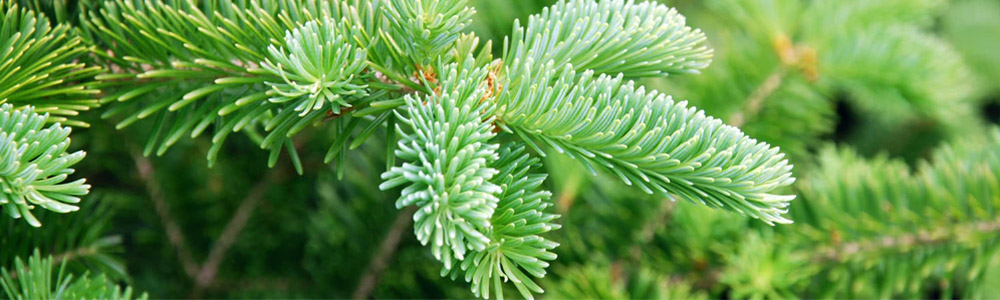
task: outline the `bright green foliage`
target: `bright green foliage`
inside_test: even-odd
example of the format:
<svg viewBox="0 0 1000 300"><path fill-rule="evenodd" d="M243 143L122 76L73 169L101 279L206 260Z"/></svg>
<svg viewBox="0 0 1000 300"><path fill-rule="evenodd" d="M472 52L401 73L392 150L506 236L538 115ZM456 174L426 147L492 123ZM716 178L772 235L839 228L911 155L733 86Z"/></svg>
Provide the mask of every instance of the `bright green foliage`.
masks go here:
<svg viewBox="0 0 1000 300"><path fill-rule="evenodd" d="M996 49L1000 49L1000 39L988 38L982 38L1000 36L1000 2L988 0L965 0L963 1L952 1L950 7L942 17L940 28L944 37L961 53L965 63L979 75L977 85L982 93L996 92L1000 91L1000 56L995 55Z"/></svg>
<svg viewBox="0 0 1000 300"><path fill-rule="evenodd" d="M62 263L68 264L67 268L72 272L91 271L112 278L127 278L125 262L117 255L122 249L122 236L109 233L116 208L111 202L106 201L109 197L92 193L86 201L80 203L80 213L64 214L44 210L33 211L34 216L45 226L37 228L18 219L4 218L0 222L0 243L4 246L0 256L1 266L12 268L16 258L30 256L36 249L63 258Z"/></svg>
<svg viewBox="0 0 1000 300"><path fill-rule="evenodd" d="M744 136L740 131L664 95L654 92L650 93L621 78L694 72L708 64L712 53L700 44L705 40L703 34L684 25L684 19L673 10L646 2L638 4L624 1L586 2L563 2L530 19L526 31L515 25L514 46L506 52L508 84L497 98L497 114L502 126L530 141L536 140L582 160L594 172L595 165L615 173L625 182L636 185L648 193L658 192L672 199L676 195L684 199L747 214L769 222L788 222L781 214L793 196L769 194L773 190L792 183L789 166L773 148ZM593 30L607 30L589 40L578 37ZM594 73L622 73L617 77L602 75L595 78ZM632 14L652 14L644 18ZM637 55L622 57L621 52Z"/></svg>
<svg viewBox="0 0 1000 300"><path fill-rule="evenodd" d="M310 21L286 34L285 39L288 49L279 49L273 45L267 49L273 60L266 58L261 67L271 73L280 75L284 81L275 83L267 82L273 89L273 96L267 100L273 103L283 103L292 101L292 110L299 113L298 117L303 117L314 111L331 111L336 114L341 114L341 109L353 106L345 98L366 96L365 84L355 80L365 68L366 50L350 44L335 19L325 18L321 23ZM347 32L348 37L355 34Z"/></svg>
<svg viewBox="0 0 1000 300"><path fill-rule="evenodd" d="M777 149L748 138L738 130L658 93L648 93L621 78L663 76L673 73L698 73L713 57L701 31L686 26L684 18L674 10L651 2L566 0L529 19L524 29L517 25L502 59L491 62L490 50L478 50L478 38L462 34L475 12L462 1L362 1L342 3L311 1L164 2L116 0L85 13L83 30L107 51L99 56L114 72L101 76L111 91L101 101L111 105L106 117L121 116L120 128L144 118L156 118L145 152L161 155L184 135L195 137L212 127L214 131L208 161L215 161L224 139L232 132L243 131L271 153L272 166L282 148L288 149L297 170L303 170L291 138L306 127L328 123L337 136L326 156L328 162L359 146L383 125L390 126L388 165L398 158L404 162L383 174L382 189L403 186L397 207L418 205L414 219L416 236L450 273L459 262L478 295L487 297L490 282L499 295L501 280L512 280L525 297L542 290L528 276L541 277L556 244L537 236L555 228L554 215L545 214L547 195L534 191L542 177L523 182L494 178L499 170L516 171L523 160L497 160L496 125L525 138L539 152L545 146L574 155L596 170L607 170L645 191L729 209L773 223L789 222L781 216L792 197L775 191L792 183L790 168ZM364 126L353 141L348 141L359 125Z"/></svg>
<svg viewBox="0 0 1000 300"><path fill-rule="evenodd" d="M820 67L832 84L844 89L853 95L858 107L869 113L877 113L880 117L896 121L917 115L929 117L932 121L953 122L962 120L952 116L966 116L970 114L970 104L967 98L970 91L968 70L962 65L961 57L941 40L911 27L869 28L863 32L848 36L837 36L829 42L834 46L824 52Z"/></svg>
<svg viewBox="0 0 1000 300"><path fill-rule="evenodd" d="M531 78L531 82L554 82L551 86L511 89L500 98L498 114L504 125L528 140L536 140L579 159L593 170L595 166L611 171L626 183L636 185L648 193L659 193L668 198L674 197L743 213L767 222L790 223L781 215L794 196L771 194L773 190L790 184L795 180L789 176L791 167L777 149L747 137L736 128L728 126L696 109L687 107L686 102L675 102L668 96L636 87L631 81L625 82L622 78L603 75L593 78L593 72L585 72L576 80L576 74L569 66L556 73L549 65L538 79Z"/></svg>
<svg viewBox="0 0 1000 300"><path fill-rule="evenodd" d="M79 210L74 204L80 202L79 196L86 195L91 187L82 179L70 182L64 182L74 170L69 168L84 158L85 153L81 151L66 153L70 143L69 135L72 129L55 124L45 128L47 115L36 114L31 107L16 111L11 104L1 104L0 109L0 204L5 212L13 218L23 218L31 225L37 227L43 225L32 215L31 210L38 206L55 212L64 213Z"/></svg>
<svg viewBox="0 0 1000 300"><path fill-rule="evenodd" d="M503 58L511 64L509 75L513 81L525 72L535 72L532 67L550 62L557 66L571 64L580 72L587 70L612 75L622 74L627 77L665 76L671 73L695 73L708 66L713 52L704 45L705 37L701 31L685 26L685 19L673 9L657 3L647 1L638 3L624 0L597 1L581 0L569 0L560 2L529 18L526 29L516 22L509 46Z"/></svg>
<svg viewBox="0 0 1000 300"><path fill-rule="evenodd" d="M0 0L0 208L32 222L7 217L0 224L2 282L8 297L112 298L117 288L99 276L78 281L51 275L52 264L81 275L85 271L135 283L166 298L996 298L1000 265L1000 131L989 129L975 109L996 117L996 17L1000 7L989 0ZM82 181L69 183L70 167L83 153L68 153L68 125L84 125L74 114L102 103L104 116L125 129L119 132L92 120L95 128L75 133L90 158L72 167L101 182L100 201L82 200L84 213L65 215L88 189ZM287 177L284 164L258 177L265 159L273 166L285 151L301 177ZM55 258L22 262L34 248ZM140 135L146 156L128 160ZM105 204L130 212L109 221ZM227 137L241 131L252 144ZM196 162L206 154L214 169Z"/></svg>
<svg viewBox="0 0 1000 300"><path fill-rule="evenodd" d="M0 1L0 42L3 46L0 50L0 103L9 103L19 108L29 105L34 106L36 111L49 114L49 121L62 123L75 126L87 126L82 122L66 119L68 117L77 115L79 111L87 110L97 105L95 94L99 92L89 80L102 71L101 67L88 66L80 60L91 51L91 47L87 45L75 34L70 26L62 25L52 26L46 17L7 1Z"/></svg>
<svg viewBox="0 0 1000 300"><path fill-rule="evenodd" d="M1000 242L995 235L1000 229L996 205L1000 191L1000 156L996 150L1000 145L1000 129L994 128L988 138L975 138L945 146L911 172L903 162L881 156L867 161L849 150L826 148L819 155L819 171L802 183L803 207L793 212L793 217L804 226L800 242L813 248L814 260L828 262L836 266L829 273L829 293L834 296L855 298L921 295L927 287L922 283L929 278L950 278L955 284L974 285L993 262L992 258L1000 252ZM865 289L854 289L849 286L855 282L880 283ZM848 279L846 274L858 274ZM977 290L967 287L966 292Z"/></svg>
<svg viewBox="0 0 1000 300"><path fill-rule="evenodd" d="M416 237L425 245L429 243L435 258L442 261L446 270L451 269L453 260L464 260L468 249L484 251L490 241L483 230L490 227L490 219L497 205L500 187L490 181L498 172L491 165L497 158L497 145L488 141L494 136L492 123L482 117L491 111L490 102L481 101L486 90L482 82L486 74L485 69L466 65L445 67L442 80L448 84L442 86L440 93L420 98L406 97L405 114L399 114L401 126L396 127L401 137L395 155L404 162L402 166L396 166L382 175L385 182L379 187L383 190L406 184L397 203L397 207L416 205L420 208L414 215ZM403 130L404 126L413 131Z"/></svg>
<svg viewBox="0 0 1000 300"><path fill-rule="evenodd" d="M210 131L209 165L219 159L225 141L232 132L242 132L267 151L271 167L285 148L300 175L306 172L298 149L311 149L307 135L325 135L332 140L324 162L338 158L335 168L339 178L349 166L347 150L362 147L369 138L385 131L386 165L381 190L401 188L395 207L417 206L413 224L416 237L444 267L439 274L465 277L475 296L503 298L504 282L510 281L525 299L543 291L540 284L559 244L549 237L558 228L550 193L542 188L546 175L531 171L540 165L513 137L519 137L542 156L550 149L567 154L586 165L593 174L603 171L658 198L681 199L754 217L770 224L791 222L784 215L794 195L788 195L792 169L778 149L752 138L693 107L625 79L697 73L708 66L714 55L701 31L687 26L685 18L673 9L655 2L564 0L530 18L523 27L516 21L499 60L492 57L491 40L480 46L478 36L465 32L475 13L466 0L377 1L275 0L198 1L107 0L81 3L78 34L95 49L86 60L98 62L107 71L99 76L105 118L113 118L121 129L146 119L142 127L152 127L143 153L162 155L185 136L195 138ZM15 161L43 158L55 161L42 181L67 194L52 195L48 209L67 210L87 188L81 181L58 186L83 153L66 155L68 129L53 125L58 140L44 136L42 146L52 145L52 156L28 155ZM664 277L642 272L627 293L613 296L660 297L683 295L664 293ZM35 178L7 172L0 184L30 182ZM23 200L14 199L18 212L30 218ZM22 133L7 139L23 144ZM79 64L67 68L89 71Z"/></svg>
<svg viewBox="0 0 1000 300"><path fill-rule="evenodd" d="M555 284L549 296L553 299L683 299L687 300L696 299L710 299L703 293L693 291L691 286L685 282L673 280L646 268L641 268L627 272L600 264L607 264L600 262L595 262L586 266L560 270L565 279Z"/></svg>
<svg viewBox="0 0 1000 300"><path fill-rule="evenodd" d="M119 70L99 77L112 87L101 103L118 102L105 112L104 117L125 115L118 128L127 126L140 119L156 118L155 132L150 135L145 151L147 155L155 151L161 155L184 135L196 137L214 124L213 146L208 155L210 163L215 160L224 140L233 132L246 130L254 136L259 128L268 132L259 143L275 157L283 146L290 146L290 136L324 118L327 112L316 108L342 106L350 101L337 99L365 95L352 91L363 85L352 80L358 76L357 47L342 43L347 26L333 26L334 21L324 19L337 17L337 5L327 1L268 1L206 2L202 5L187 1L160 2L120 0L106 2L97 10L87 12L84 29L110 51L102 59ZM319 46L336 43L337 48L327 49ZM331 68L333 62L351 62ZM312 20L322 20L300 28L303 24ZM340 61L332 54L342 50ZM338 97L333 97L332 92L346 92Z"/></svg>
<svg viewBox="0 0 1000 300"><path fill-rule="evenodd" d="M954 131L975 126L970 103L971 77L959 54L929 30L935 12L942 8L943 0L897 1L832 0L828 1L776 0L758 1L714 0L707 2L705 13L717 19L704 26L720 49L718 61L722 66L706 71L704 76L686 77L670 83L671 89L708 112L744 129L751 135L781 147L795 158L804 157L824 137L835 129L835 102L839 100L860 116L858 122L876 129L849 136L853 139L868 139L882 147L895 146L894 152L906 151L908 135L894 134L902 127L930 127L941 124L935 131Z"/></svg>
<svg viewBox="0 0 1000 300"><path fill-rule="evenodd" d="M61 299L148 299L147 295L143 294L137 298L133 297L131 287L122 288L114 284L102 276L92 277L85 274L77 278L65 272L66 264L55 262L51 257L42 258L37 249L26 264L19 258L14 261L15 268L9 271L5 268L0 268L0 283L9 299L36 299L40 300ZM53 277L54 263L59 265L58 273Z"/></svg>
<svg viewBox="0 0 1000 300"><path fill-rule="evenodd" d="M816 265L810 263L808 253L798 252L793 254L790 249L784 245L772 242L774 236L768 232L751 234L743 243L739 249L725 254L730 263L720 276L720 281L732 288L731 296L743 299L796 298L795 291L799 291L807 286L810 279L814 276L818 269Z"/></svg>
<svg viewBox="0 0 1000 300"><path fill-rule="evenodd" d="M492 164L500 167L499 172L492 180L502 190L494 213L490 220L490 228L485 232L491 242L485 250L473 250L461 264L462 270L466 270L465 279L473 283L472 288L473 293L480 297L489 298L491 284L499 300L503 299L502 282L511 281L525 299L533 299L532 292L539 293L543 292L542 288L536 284L530 276L541 278L545 276L549 262L556 259L556 254L550 251L559 245L539 235L561 228L553 221L560 216L546 212L552 205L550 201L551 193L540 189L546 175L528 173L540 166L538 159L530 157L524 150L524 145L503 147L499 152L499 159ZM458 276L457 268L452 274Z"/></svg>
<svg viewBox="0 0 1000 300"><path fill-rule="evenodd" d="M417 67L430 65L435 61L442 59L453 46L463 29L471 23L475 9L468 7L467 0L414 0L412 1L386 1L381 7L384 11L385 18L389 19L387 32L381 35L393 55L395 65L390 67L406 70L412 70Z"/></svg>

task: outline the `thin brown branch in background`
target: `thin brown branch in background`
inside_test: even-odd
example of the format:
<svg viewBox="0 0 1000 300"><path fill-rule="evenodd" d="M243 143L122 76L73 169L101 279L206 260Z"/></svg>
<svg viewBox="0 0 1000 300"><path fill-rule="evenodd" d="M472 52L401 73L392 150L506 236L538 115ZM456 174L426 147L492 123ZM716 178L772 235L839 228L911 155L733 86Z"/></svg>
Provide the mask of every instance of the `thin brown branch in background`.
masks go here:
<svg viewBox="0 0 1000 300"><path fill-rule="evenodd" d="M250 217L255 209L271 187L285 176L284 168L272 168L265 178L255 184L246 197L241 202L236 211L213 246L207 258L200 269L195 278L195 286L194 294L199 295L201 291L210 286L214 281L218 272L218 269L226 254L236 240L238 236L246 226Z"/></svg>
<svg viewBox="0 0 1000 300"><path fill-rule="evenodd" d="M67 262L81 257L85 257L97 254L98 252L98 247L94 246L88 246L70 250L57 255L53 257L53 264L57 265L63 262Z"/></svg>
<svg viewBox="0 0 1000 300"><path fill-rule="evenodd" d="M632 262L638 264L641 258L641 253L642 247L644 247L652 242L655 236L657 229L665 227L670 220L670 217L676 204L674 201L663 199L656 215L653 219L645 223L640 234L641 240L638 241L630 247L629 252L630 258Z"/></svg>
<svg viewBox="0 0 1000 300"><path fill-rule="evenodd" d="M136 151L132 155L140 178L144 183L154 205L154 209L164 225L170 243L174 248L185 272L190 277L194 279L197 273L198 267L192 258L190 251L186 248L184 235L177 224L171 216L169 206L165 198L162 190L155 177L155 171L150 160Z"/></svg>
<svg viewBox="0 0 1000 300"><path fill-rule="evenodd" d="M355 291L352 295L352 299L365 299L369 297L372 291L377 284L381 274L388 266L389 261L397 249L403 233L409 228L412 222L412 217L417 208L414 206L409 206L399 212L397 216L379 247L378 251L370 262Z"/></svg>
<svg viewBox="0 0 1000 300"><path fill-rule="evenodd" d="M1000 220L993 220L959 224L952 226L938 227L933 230L921 230L916 232L899 235L889 235L817 249L814 253L817 253L813 260L817 262L826 262L839 261L857 253L872 252L891 249L904 249L919 245L932 245L962 240L962 236L971 233L993 233L1000 232Z"/></svg>
<svg viewBox="0 0 1000 300"><path fill-rule="evenodd" d="M785 67L779 66L776 70L769 75L750 95L744 105L743 109L732 115L728 123L733 126L739 127L745 124L747 120L757 115L762 108L764 102L782 83L787 71Z"/></svg>

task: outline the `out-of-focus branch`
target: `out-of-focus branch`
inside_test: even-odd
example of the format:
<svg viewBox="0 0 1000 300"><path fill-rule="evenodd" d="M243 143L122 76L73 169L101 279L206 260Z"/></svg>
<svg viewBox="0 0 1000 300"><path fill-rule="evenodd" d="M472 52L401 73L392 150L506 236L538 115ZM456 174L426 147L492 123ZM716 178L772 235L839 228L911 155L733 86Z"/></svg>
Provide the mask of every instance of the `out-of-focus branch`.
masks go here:
<svg viewBox="0 0 1000 300"><path fill-rule="evenodd" d="M762 108L764 102L782 83L787 71L785 67L779 66L776 70L769 75L750 95L744 104L743 108L730 117L729 125L739 127L745 124L749 118L756 116Z"/></svg>
<svg viewBox="0 0 1000 300"><path fill-rule="evenodd" d="M907 248L920 245L930 245L946 243L961 239L963 235L973 232L986 233L992 234L1000 231L1000 220L990 220L945 227L939 227L933 230L921 230L916 232L899 235L890 235L872 238L864 240L836 245L823 247L815 251L814 261L821 262L839 261L860 253L902 248Z"/></svg>
<svg viewBox="0 0 1000 300"><path fill-rule="evenodd" d="M416 206L409 206L399 212L379 247L378 251L369 264L356 289L352 295L352 299L365 299L369 297L371 292L377 284L381 273L385 270L388 265L389 261L397 249L403 233L409 228L413 221L413 215L416 210Z"/></svg>
<svg viewBox="0 0 1000 300"><path fill-rule="evenodd" d="M286 175L284 168L278 167L272 169L261 181L257 182L247 195L241 202L233 216L229 221L210 251L208 256L195 277L195 289L194 294L197 295L203 290L211 285L214 281L218 272L218 269L226 254L247 224L251 215L260 202L264 197L269 189L276 183L281 181Z"/></svg>
<svg viewBox="0 0 1000 300"><path fill-rule="evenodd" d="M154 208L163 225L168 236L168 240L175 250L186 274L191 278L195 278L198 268L185 244L185 239L182 232L170 213L169 205L165 199L163 192L158 182L155 177L155 170L150 160L134 150L132 154L140 178L145 184L151 200L154 204Z"/></svg>

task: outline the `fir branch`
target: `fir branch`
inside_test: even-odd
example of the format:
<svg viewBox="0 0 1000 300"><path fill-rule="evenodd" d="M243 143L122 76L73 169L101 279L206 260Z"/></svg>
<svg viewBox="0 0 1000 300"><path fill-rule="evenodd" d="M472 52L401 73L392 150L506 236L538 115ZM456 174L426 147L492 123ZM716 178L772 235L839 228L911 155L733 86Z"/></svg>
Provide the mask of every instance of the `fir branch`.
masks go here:
<svg viewBox="0 0 1000 300"><path fill-rule="evenodd" d="M966 126L971 112L969 97L971 89L969 70L963 64L960 56L953 48L936 37L911 27L893 27L889 28L871 28L862 33L851 35L835 35L829 39L830 49L826 50L821 62L821 67L833 83L843 88L853 96L849 98L858 108L887 120L931 119L955 128Z"/></svg>
<svg viewBox="0 0 1000 300"><path fill-rule="evenodd" d="M535 15L530 17L525 28L516 20L509 45L505 45L504 60L511 65L507 75L514 79L534 70L531 66L551 62L557 66L572 64L579 73L587 70L610 75L622 74L630 78L638 77L665 76L672 73L695 73L709 65L713 51L704 46L705 36L700 30L687 27L684 18L676 10L654 2L645 1L638 3L628 0L591 1L587 0L563 0Z"/></svg>
<svg viewBox="0 0 1000 300"><path fill-rule="evenodd" d="M820 263L836 263L863 255L868 255L883 251L893 251L944 244L949 242L958 243L969 237L970 233L986 235L993 235L1000 231L1000 220L992 220L990 221L979 221L963 224L958 224L930 229L922 229L916 232L897 235L890 235L869 238L862 240L839 244L838 243L809 250L813 255L813 261Z"/></svg>
<svg viewBox="0 0 1000 300"><path fill-rule="evenodd" d="M64 252L51 256L52 263L57 265L65 263L76 259L95 255L99 253L100 247L92 245L87 246L68 250ZM18 270L11 270L6 274L12 279L17 279L19 275Z"/></svg>
<svg viewBox="0 0 1000 300"><path fill-rule="evenodd" d="M80 208L74 204L81 202L80 197L89 193L90 185L85 184L85 179L68 182L64 182L74 171L71 167L83 159L85 155L84 151L68 152L70 141L69 135L72 130L57 123L45 128L45 123L49 116L36 114L31 106L16 111L11 104L0 104L0 207L10 216L15 219L22 218L32 226L38 227L42 225L31 212L36 206L59 213L73 212Z"/></svg>
<svg viewBox="0 0 1000 300"><path fill-rule="evenodd" d="M551 63L540 67L536 74L523 78L523 83L515 82L498 97L497 115L504 127L529 141L536 141L582 161L594 172L599 168L612 172L627 184L635 185L648 193L658 193L670 199L681 198L692 202L742 213L770 223L787 223L791 221L781 216L793 196L770 193L792 183L791 167L776 148L749 138L736 128L726 125L683 102L675 102L668 96L636 87L632 81L624 81L622 77L596 76L588 71L578 76L572 67L554 68ZM536 86L531 82L554 82L550 85ZM533 142L533 146L541 152L540 146Z"/></svg>
<svg viewBox="0 0 1000 300"><path fill-rule="evenodd" d="M469 25L475 9L467 6L468 0L414 0L410 1L385 1L381 7L383 14L387 20L388 29L379 36L384 39L393 60L388 65L395 69L412 72L417 72L437 61L446 59L463 29Z"/></svg>
<svg viewBox="0 0 1000 300"><path fill-rule="evenodd" d="M77 278L66 272L66 264L55 262L52 257L43 258L36 248L34 254L27 258L27 265L18 257L14 262L14 269L9 271L5 268L0 268L0 284L9 299L15 299L133 299L131 287L120 287L110 281L103 276L92 277L85 273ZM53 276L53 269L55 265L59 265L58 273ZM148 295L144 293L136 298L140 299L147 299ZM13 272L17 276L9 276L7 272Z"/></svg>
<svg viewBox="0 0 1000 300"><path fill-rule="evenodd" d="M213 144L208 153L209 165L213 164L226 138L234 132L262 129L267 133L259 142L262 148L270 150L274 158L284 148L295 158L294 148L286 147L291 137L306 127L320 123L328 111L339 112L341 107L364 104L375 97L365 90L369 75L365 74L365 46L354 44L361 28L352 26L349 18L340 18L338 4L327 1L256 0L232 3L219 2L205 7L189 2L168 3L133 0L117 0L103 3L100 8L85 13L83 31L107 48L106 55L100 56L104 63L119 67L123 72L99 76L111 90L100 100L104 103L118 102L103 117L124 116L116 127L121 128L150 117L157 120L144 153L161 155L186 134L194 138L214 127Z"/></svg>
<svg viewBox="0 0 1000 300"><path fill-rule="evenodd" d="M402 166L396 166L381 175L384 181L379 187L384 190L405 185L395 206L400 207L415 205L421 207L414 215L416 237L426 246L429 242L434 257L445 264L445 269L451 269L453 260L463 260L468 250L484 250L489 241L483 230L489 227L489 221L498 200L499 187L489 181L498 172L489 166L496 158L497 145L488 142L495 134L489 119L483 120L491 109L491 102L481 100L485 92L483 83L487 70L467 64L461 66L452 65L442 70L445 75L439 92L419 98L407 96L403 113L397 113L399 124L396 129L401 137L395 155L404 162Z"/></svg>
<svg viewBox="0 0 1000 300"><path fill-rule="evenodd" d="M1000 168L1000 156L995 150L1000 144L1000 129L994 128L987 137L973 137L950 143L939 149L928 160L920 162L914 171L902 161L881 156L866 159L847 149L825 148L820 151L818 172L802 182L800 188L805 204L793 215L802 225L796 232L801 244L796 245L815 262L824 262L825 268L850 270L858 273L878 266L871 263L886 260L885 253L922 253L923 257L893 257L893 263L900 271L913 275L894 279L917 283L933 275L923 270L936 269L953 270L960 267L969 271L968 275L955 275L954 280L971 280L986 266L979 262L984 256L974 256L960 265L953 263L943 264L939 258L988 251L999 246L994 237L1000 226L994 206L1000 189L997 172ZM881 286L866 290L886 295L913 295L920 291L920 285L907 285L905 289L892 290ZM852 290L834 290L843 295L871 295ZM872 274L879 278L891 277L895 274Z"/></svg>
<svg viewBox="0 0 1000 300"><path fill-rule="evenodd" d="M491 243L485 250L473 250L461 263L461 269L465 274L465 280L472 283L471 289L476 296L489 299L491 285L498 299L504 299L502 282L510 281L525 299L533 299L532 293L541 293L545 291L530 277L543 278L550 261L556 259L556 254L552 250L559 244L543 237L544 234L558 229L562 226L553 222L560 216L547 212L552 205L550 192L540 189L546 175L530 173L540 166L538 159L530 157L525 151L525 145L513 144L505 147L499 151L499 159L492 164L500 171L493 179L494 183L502 188L496 210L490 220L490 227L485 231ZM449 271L454 279L461 275L457 268L452 270L442 269L442 275Z"/></svg>
<svg viewBox="0 0 1000 300"><path fill-rule="evenodd" d="M21 7L14 1L0 0L0 42L4 43L4 48L0 50L0 103L9 103L22 110L26 106L33 106L36 112L46 114L48 122L60 122L64 125L86 127L88 124L71 118L81 112L99 105L94 95L99 93L92 81L94 76L102 72L102 68L81 62L93 51L76 33L70 26L63 24L52 27L48 18L41 14Z"/></svg>

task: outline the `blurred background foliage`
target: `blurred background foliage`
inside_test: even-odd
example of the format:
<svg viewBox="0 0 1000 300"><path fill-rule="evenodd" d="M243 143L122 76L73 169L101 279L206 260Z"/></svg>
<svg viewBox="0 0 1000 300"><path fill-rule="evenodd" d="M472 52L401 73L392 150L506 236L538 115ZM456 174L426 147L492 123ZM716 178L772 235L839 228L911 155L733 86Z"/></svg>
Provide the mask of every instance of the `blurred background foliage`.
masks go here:
<svg viewBox="0 0 1000 300"><path fill-rule="evenodd" d="M552 234L558 256L542 284L549 298L896 298L1000 297L1000 175L1000 134L994 129L1000 118L1000 3L994 0L679 0L663 2L678 9L692 27L704 29L715 52L714 63L701 74L645 80L644 84L692 104L759 139L780 146L795 166L797 199L790 208L794 224L773 227L738 215L652 197L604 175L593 177L573 159L552 155L544 160L562 228ZM440 279L439 265L406 229L393 250L382 246L400 222L393 204L397 191L378 190L386 146L374 138L350 155L343 178L322 160L333 133L310 131L299 146L305 175L296 175L287 161L267 169L267 154L246 138L232 138L212 169L203 159L211 144L207 137L182 141L162 157L141 157L145 129L140 124L120 131L93 111L81 116L92 127L74 131L75 146L89 153L77 169L94 187L85 210L65 216L42 212L43 229L31 229L11 218L0 220L1 263L9 269L37 248L73 270L100 273L157 298L213 297L217 298L472 298L465 282ZM478 13L472 30L499 52L515 18L523 20L555 1L474 0ZM76 23L76 0L24 0L61 22Z"/></svg>

